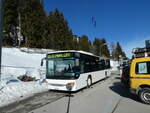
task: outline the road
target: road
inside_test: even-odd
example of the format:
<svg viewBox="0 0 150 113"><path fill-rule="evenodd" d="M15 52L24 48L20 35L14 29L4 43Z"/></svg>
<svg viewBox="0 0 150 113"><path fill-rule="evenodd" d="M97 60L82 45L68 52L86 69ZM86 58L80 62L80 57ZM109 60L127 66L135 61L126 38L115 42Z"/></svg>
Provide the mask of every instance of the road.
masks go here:
<svg viewBox="0 0 150 113"><path fill-rule="evenodd" d="M73 93L70 99L69 113L149 113L150 109L150 106L148 105L143 104L139 101L135 95L130 94L128 90L120 83L120 79L119 75L116 73L111 75L111 77L101 81L95 84L90 88L88 89L84 89L76 93ZM15 105L6 107L2 109L0 109L1 113L67 113L68 104L68 100L69 98L65 93L51 92L45 92L47 93L39 94L37 95L21 102L19 102Z"/></svg>

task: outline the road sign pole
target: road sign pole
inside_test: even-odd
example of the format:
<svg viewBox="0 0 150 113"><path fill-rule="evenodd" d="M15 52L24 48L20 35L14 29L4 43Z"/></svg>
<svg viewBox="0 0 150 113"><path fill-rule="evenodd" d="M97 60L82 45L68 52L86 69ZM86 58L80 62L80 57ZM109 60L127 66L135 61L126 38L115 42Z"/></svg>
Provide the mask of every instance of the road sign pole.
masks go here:
<svg viewBox="0 0 150 113"><path fill-rule="evenodd" d="M0 82L1 80L1 62L2 48L2 44L3 30L3 19L4 5L4 0L0 0Z"/></svg>

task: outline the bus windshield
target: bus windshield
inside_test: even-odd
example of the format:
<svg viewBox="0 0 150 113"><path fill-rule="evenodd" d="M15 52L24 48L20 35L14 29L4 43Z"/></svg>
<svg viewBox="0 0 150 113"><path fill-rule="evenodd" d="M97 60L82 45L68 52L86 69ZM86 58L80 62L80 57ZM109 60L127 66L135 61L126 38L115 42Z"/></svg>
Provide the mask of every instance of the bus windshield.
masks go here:
<svg viewBox="0 0 150 113"><path fill-rule="evenodd" d="M47 78L52 79L74 79L75 77L75 59L67 59L61 58L58 58L54 59L49 59L47 63Z"/></svg>

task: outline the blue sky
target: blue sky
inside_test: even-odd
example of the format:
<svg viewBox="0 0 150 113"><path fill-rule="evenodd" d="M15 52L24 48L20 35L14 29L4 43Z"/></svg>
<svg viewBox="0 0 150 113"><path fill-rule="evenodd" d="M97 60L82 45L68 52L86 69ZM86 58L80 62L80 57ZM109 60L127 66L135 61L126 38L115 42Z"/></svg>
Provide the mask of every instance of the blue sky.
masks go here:
<svg viewBox="0 0 150 113"><path fill-rule="evenodd" d="M101 38L105 38L108 41L109 45L113 42L120 42L124 51L125 51L128 57L131 57L131 52L132 48L139 47L144 47L145 45L145 40L150 39L150 0L44 0L44 6L47 13L57 8L64 13L65 17L67 20L69 24L69 26L72 30L74 34L79 36L83 35L87 35L92 41L95 37ZM93 16L96 21L96 28L92 23L92 18Z"/></svg>

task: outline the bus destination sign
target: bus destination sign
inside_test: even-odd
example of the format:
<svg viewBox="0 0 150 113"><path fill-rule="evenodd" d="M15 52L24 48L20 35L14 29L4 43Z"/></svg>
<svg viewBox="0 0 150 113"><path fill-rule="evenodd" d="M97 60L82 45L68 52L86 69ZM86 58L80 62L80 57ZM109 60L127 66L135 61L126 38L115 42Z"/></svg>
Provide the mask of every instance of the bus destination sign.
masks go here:
<svg viewBox="0 0 150 113"><path fill-rule="evenodd" d="M53 54L48 54L48 58L65 58L73 56L70 54L72 53L55 53Z"/></svg>

